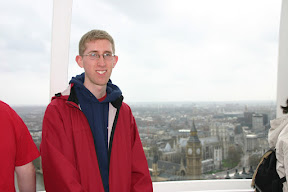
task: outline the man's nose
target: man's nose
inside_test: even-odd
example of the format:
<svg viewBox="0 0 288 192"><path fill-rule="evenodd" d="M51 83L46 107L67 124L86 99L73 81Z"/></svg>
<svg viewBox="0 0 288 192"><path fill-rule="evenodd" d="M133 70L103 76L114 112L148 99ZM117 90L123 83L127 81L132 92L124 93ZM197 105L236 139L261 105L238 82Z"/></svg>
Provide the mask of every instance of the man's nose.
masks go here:
<svg viewBox="0 0 288 192"><path fill-rule="evenodd" d="M101 66L105 66L106 64L103 54L102 56L101 54L97 62L97 65Z"/></svg>

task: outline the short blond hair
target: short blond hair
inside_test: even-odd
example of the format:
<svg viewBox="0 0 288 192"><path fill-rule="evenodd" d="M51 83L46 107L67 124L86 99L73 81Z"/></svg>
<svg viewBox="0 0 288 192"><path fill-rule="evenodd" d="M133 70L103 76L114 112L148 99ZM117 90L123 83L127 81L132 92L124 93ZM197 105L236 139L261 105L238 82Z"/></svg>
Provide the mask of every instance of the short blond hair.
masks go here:
<svg viewBox="0 0 288 192"><path fill-rule="evenodd" d="M83 55L86 48L86 46L85 44L89 42L101 39L107 39L112 45L112 50L114 55L115 53L115 46L114 41L111 35L105 31L101 30L92 30L83 35L79 42L79 55Z"/></svg>

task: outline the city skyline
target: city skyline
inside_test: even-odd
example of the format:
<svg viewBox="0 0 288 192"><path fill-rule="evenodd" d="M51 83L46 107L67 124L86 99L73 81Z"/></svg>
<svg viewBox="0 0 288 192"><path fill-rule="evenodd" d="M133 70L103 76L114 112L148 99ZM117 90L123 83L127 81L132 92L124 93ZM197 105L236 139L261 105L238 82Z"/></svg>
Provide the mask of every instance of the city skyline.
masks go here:
<svg viewBox="0 0 288 192"><path fill-rule="evenodd" d="M156 108L162 107L173 106L177 107L182 106L183 106L187 105L193 107L193 105L217 105L228 104L251 105L256 104L254 105L268 104L272 106L276 107L276 101L274 100L237 100L235 101L145 101L127 102L128 105L133 108L133 106L140 107L138 106ZM36 107L45 108L48 106L45 104L12 104L11 106L12 108L16 108L24 110L27 107ZM126 102L125 99L124 102Z"/></svg>
<svg viewBox="0 0 288 192"><path fill-rule="evenodd" d="M251 174L249 175L241 174L241 170L246 168L246 171L255 168L255 164L262 154L268 148L267 137L269 125L269 120L274 119L276 114L275 104L267 103L256 103L252 104L242 103L223 103L214 104L216 103L193 103L190 105L177 105L179 104L165 105L155 109L155 105L130 105L135 118L148 163L152 166L151 164L154 158L153 154L156 147L159 152L159 162L157 178L152 181L177 180L181 180L192 179L187 172L185 150L189 138L192 134L187 130L197 130L197 134L201 143L203 152L202 167L202 175L203 179L212 179L216 178L225 179L227 175L228 167L231 178L251 178ZM45 106L40 107L16 107L15 109L24 121L30 131L34 141L38 147L41 141L41 129L43 114L44 116ZM229 155L234 154L236 149L243 151L237 161L241 160L240 164L231 164L230 167L225 164ZM238 177L234 172L237 168L240 174ZM218 153L217 157L213 155L213 151ZM36 163L39 170L39 160ZM170 167L169 169L163 168L166 166ZM235 147L230 149L231 145Z"/></svg>

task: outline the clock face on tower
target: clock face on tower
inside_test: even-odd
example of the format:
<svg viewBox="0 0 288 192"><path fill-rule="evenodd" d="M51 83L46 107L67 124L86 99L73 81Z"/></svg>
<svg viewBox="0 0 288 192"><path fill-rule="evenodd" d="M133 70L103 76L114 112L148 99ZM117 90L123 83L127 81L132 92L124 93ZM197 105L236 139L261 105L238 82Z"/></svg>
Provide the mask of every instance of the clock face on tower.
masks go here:
<svg viewBox="0 0 288 192"><path fill-rule="evenodd" d="M196 153L199 155L201 151L200 152L200 148L197 148Z"/></svg>
<svg viewBox="0 0 288 192"><path fill-rule="evenodd" d="M188 154L191 155L192 153L192 148L188 148Z"/></svg>

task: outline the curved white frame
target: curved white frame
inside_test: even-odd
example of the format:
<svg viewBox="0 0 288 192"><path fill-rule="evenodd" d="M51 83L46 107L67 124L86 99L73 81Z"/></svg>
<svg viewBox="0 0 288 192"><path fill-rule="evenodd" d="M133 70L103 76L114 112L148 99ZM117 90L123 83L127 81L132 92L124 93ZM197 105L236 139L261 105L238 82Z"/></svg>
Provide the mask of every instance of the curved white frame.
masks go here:
<svg viewBox="0 0 288 192"><path fill-rule="evenodd" d="M279 33L279 45L278 60L278 64L277 85L277 117L279 117L283 115L282 111L280 107L282 105L286 106L286 101L288 97L288 0L282 0L282 4L281 17Z"/></svg>
<svg viewBox="0 0 288 192"><path fill-rule="evenodd" d="M72 0L53 0L53 15L52 32L51 55L50 78L50 97L49 99L57 93L63 91L67 87L68 83L68 72L69 56L70 34L71 25L72 9Z"/></svg>

